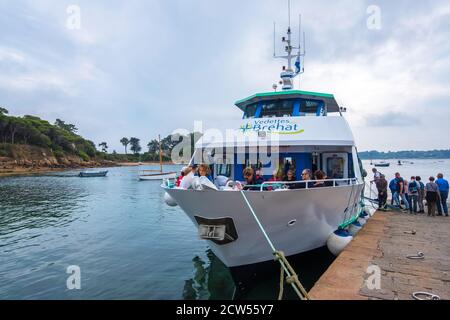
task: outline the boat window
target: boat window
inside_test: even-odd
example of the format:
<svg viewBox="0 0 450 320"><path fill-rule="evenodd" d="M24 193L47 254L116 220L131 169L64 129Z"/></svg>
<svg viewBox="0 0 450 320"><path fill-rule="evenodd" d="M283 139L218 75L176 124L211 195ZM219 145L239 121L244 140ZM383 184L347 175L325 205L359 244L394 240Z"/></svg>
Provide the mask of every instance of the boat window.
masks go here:
<svg viewBox="0 0 450 320"><path fill-rule="evenodd" d="M300 103L300 114L306 116L317 116L319 110L320 115L322 115L323 111L318 109L321 108L322 102L313 100L304 100L302 99Z"/></svg>
<svg viewBox="0 0 450 320"><path fill-rule="evenodd" d="M256 103L254 104L248 105L245 110L244 118L247 119L255 118L256 113L258 106Z"/></svg>
<svg viewBox="0 0 450 320"><path fill-rule="evenodd" d="M289 117L293 115L293 104L294 104L293 100L280 100L276 101L270 101L266 102L262 105L261 116L262 118L279 117Z"/></svg>
<svg viewBox="0 0 450 320"><path fill-rule="evenodd" d="M332 156L334 157L327 158L326 169L326 173L328 178L331 179L343 179L344 177L344 158L337 156Z"/></svg>
<svg viewBox="0 0 450 320"><path fill-rule="evenodd" d="M225 176L229 178L231 177L231 172L232 168L231 164L218 164L220 165L216 165L216 176Z"/></svg>

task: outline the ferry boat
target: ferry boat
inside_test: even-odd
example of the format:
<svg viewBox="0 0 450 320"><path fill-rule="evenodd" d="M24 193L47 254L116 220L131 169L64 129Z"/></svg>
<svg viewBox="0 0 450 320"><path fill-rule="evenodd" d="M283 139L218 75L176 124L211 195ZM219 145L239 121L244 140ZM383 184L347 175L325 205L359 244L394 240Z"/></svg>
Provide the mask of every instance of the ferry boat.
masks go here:
<svg viewBox="0 0 450 320"><path fill-rule="evenodd" d="M214 254L229 268L236 281L242 283L240 270L254 270L258 264L274 263L273 251L267 242L264 231L278 250L282 250L287 258L327 246L327 241L336 230L344 228L357 219L361 209L361 197L364 185L361 162L358 157L356 144L351 129L344 116L345 109L340 107L333 94L298 90L294 90L294 79L304 71L299 67L304 55L300 43L297 48L292 46L291 27L284 38L287 66L282 69L281 76L282 91L256 93L235 103L243 116L236 124L233 138L220 140L205 136L196 143L191 165L199 165L199 155L208 154L213 180L225 177L228 182L226 187L202 186L201 182L192 188L186 189L174 187L173 183L166 182L162 186L166 192L165 199L169 205L178 205L198 229L197 234L207 241ZM264 182L246 191L235 187L244 180L243 170L248 167L262 171ZM315 180L303 181L301 175L303 169L320 170L326 174L325 183L318 188L314 187ZM279 181L268 182L275 170L283 175L292 169L296 182ZM266 146L269 163L263 161L260 150ZM298 188L288 188L293 182ZM252 215L253 210L259 221ZM292 62L295 58L295 70ZM193 228L192 235L196 234Z"/></svg>

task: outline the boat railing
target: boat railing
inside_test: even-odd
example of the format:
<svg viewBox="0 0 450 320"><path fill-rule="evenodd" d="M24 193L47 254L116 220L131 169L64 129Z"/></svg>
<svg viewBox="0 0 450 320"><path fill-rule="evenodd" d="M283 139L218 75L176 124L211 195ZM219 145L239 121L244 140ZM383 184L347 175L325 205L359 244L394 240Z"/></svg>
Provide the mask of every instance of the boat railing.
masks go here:
<svg viewBox="0 0 450 320"><path fill-rule="evenodd" d="M353 185L358 183L358 178L347 178L345 179L334 179L316 180L312 180L290 181L273 181L263 182L260 186L260 191L264 191L264 188L275 185L282 185L282 186L295 184L300 185L298 184L303 184L306 186L302 189L311 189L315 187L310 186L319 182L325 184L325 187L336 187L348 185ZM247 186L245 187L258 187L256 186Z"/></svg>

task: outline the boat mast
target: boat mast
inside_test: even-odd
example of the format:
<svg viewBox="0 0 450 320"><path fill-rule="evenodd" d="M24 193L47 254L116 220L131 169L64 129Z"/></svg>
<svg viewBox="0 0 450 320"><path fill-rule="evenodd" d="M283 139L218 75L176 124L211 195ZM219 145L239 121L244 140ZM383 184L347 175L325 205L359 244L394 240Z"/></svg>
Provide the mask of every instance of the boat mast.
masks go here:
<svg viewBox="0 0 450 320"><path fill-rule="evenodd" d="M160 166L160 170L161 174L163 172L162 163L162 151L161 140L160 135L158 135L159 145L159 150Z"/></svg>
<svg viewBox="0 0 450 320"><path fill-rule="evenodd" d="M276 58L287 59L287 68L283 65L283 70L280 75L281 79L280 84L282 84L282 90L292 90L294 86L293 79L299 75L304 73L304 66L303 68L304 56L306 55L305 46L305 37L303 33L303 46L302 48L301 29L301 14L299 17L299 40L298 47L293 46L292 43L291 19L290 17L291 13L291 9L290 0L288 0L288 21L289 25L287 31L287 38L282 36L282 42L286 43L285 48L286 55L282 55L280 56L276 55L275 40L275 22L274 25L274 52L273 57ZM295 71L293 70L292 65L292 60L296 57L295 67Z"/></svg>

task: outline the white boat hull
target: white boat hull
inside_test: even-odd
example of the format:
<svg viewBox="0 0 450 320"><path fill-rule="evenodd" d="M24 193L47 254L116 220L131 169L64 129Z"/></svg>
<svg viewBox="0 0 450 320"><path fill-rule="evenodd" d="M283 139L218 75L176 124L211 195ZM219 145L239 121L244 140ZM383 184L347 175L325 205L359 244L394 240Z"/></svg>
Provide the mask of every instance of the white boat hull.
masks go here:
<svg viewBox="0 0 450 320"><path fill-rule="evenodd" d="M264 192L244 191L247 198L276 248L284 252L288 256L294 255L325 246L328 238L342 223L356 213L356 209L363 187L363 183L351 186L345 186L322 188ZM209 219L226 218L232 218L238 235L237 240L224 245L220 245L208 240L210 246L214 253L227 267L235 267L273 260L272 251L253 217L240 192L226 191L203 191L176 189L166 189L197 227L195 216ZM294 225L288 224L295 220Z"/></svg>
<svg viewBox="0 0 450 320"><path fill-rule="evenodd" d="M175 179L176 177L176 173L174 172L170 172L168 173L162 173L148 174L144 174L139 176L139 180L145 181L149 180L154 181L158 180L171 179Z"/></svg>

